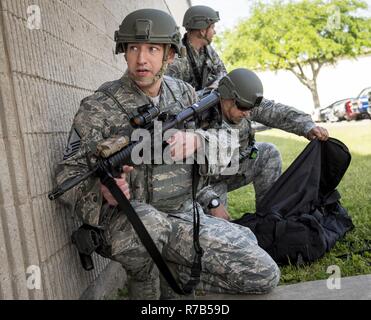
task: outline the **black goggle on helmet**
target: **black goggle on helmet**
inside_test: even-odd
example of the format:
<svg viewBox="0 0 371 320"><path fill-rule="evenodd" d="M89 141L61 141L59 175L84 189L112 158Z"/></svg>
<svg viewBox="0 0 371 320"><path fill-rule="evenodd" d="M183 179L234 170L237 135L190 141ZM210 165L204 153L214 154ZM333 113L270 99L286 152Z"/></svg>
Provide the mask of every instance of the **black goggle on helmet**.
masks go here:
<svg viewBox="0 0 371 320"><path fill-rule="evenodd" d="M263 86L261 81L257 75L250 70L243 68L239 68L232 71L222 78L219 83L218 90L222 99L234 99L237 107L241 110L250 110L255 107L259 106L263 98Z"/></svg>

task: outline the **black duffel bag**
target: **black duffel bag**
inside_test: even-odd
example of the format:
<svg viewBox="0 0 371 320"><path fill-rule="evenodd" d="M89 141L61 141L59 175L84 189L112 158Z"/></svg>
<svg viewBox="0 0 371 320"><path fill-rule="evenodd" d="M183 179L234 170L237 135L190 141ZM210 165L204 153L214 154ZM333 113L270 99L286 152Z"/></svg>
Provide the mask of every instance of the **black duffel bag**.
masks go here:
<svg viewBox="0 0 371 320"><path fill-rule="evenodd" d="M256 214L246 214L233 222L250 228L256 236L260 246L267 251L278 264L298 264L315 261L321 257L335 245L336 241L343 237L347 231L351 230L354 226L346 210L340 203L340 195L336 188L346 171L351 161L351 156L346 146L336 139L331 138L327 141L323 142L315 140L310 143L265 195L261 205Z"/></svg>

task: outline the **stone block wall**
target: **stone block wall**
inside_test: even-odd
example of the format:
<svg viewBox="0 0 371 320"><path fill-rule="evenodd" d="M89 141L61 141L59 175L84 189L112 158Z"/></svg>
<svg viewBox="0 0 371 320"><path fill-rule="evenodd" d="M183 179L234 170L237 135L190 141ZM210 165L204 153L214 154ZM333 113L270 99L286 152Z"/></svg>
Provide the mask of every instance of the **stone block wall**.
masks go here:
<svg viewBox="0 0 371 320"><path fill-rule="evenodd" d="M123 57L115 55L114 34L125 15L138 8L157 8L171 13L180 25L185 11L190 6L190 1L157 0L0 0L0 299L78 299L95 281L103 271L108 269L123 272L120 268L112 268L105 259L95 256L95 271L87 272L82 269L75 248L71 246L70 235L77 224L59 204L48 200L47 194L53 187L54 165L61 159L72 120L82 98L90 94L103 82L119 78L125 69ZM125 277L116 274L119 283L124 281Z"/></svg>

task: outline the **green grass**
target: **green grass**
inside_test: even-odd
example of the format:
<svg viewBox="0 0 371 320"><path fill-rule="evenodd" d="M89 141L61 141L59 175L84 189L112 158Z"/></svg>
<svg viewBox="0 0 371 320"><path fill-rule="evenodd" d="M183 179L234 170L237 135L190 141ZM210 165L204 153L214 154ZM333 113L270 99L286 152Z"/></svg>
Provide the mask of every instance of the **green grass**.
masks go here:
<svg viewBox="0 0 371 320"><path fill-rule="evenodd" d="M331 136L340 140L348 146L352 155L352 161L338 188L342 198L341 203L348 211L356 228L347 234L345 238L338 242L332 250L321 259L312 264L299 267L293 265L280 268L282 274L280 284L287 284L305 281L324 279L328 279L327 268L331 265L339 265L342 277L366 274L371 274L371 251L361 254L353 254L351 253L371 246L371 121L365 120L354 122L344 122L332 124L320 124L329 130ZM308 143L307 139L275 129L257 133L257 141L270 142L276 145L281 152L284 170L288 167ZM254 188L250 185L228 193L229 211L233 218L237 218L246 212L255 212ZM350 253L348 257L341 259L337 256Z"/></svg>

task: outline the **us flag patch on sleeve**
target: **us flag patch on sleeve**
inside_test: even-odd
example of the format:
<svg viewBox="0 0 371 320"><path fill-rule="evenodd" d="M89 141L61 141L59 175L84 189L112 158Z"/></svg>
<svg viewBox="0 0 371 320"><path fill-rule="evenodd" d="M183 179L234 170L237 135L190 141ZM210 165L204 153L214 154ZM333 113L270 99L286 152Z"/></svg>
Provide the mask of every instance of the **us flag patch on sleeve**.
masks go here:
<svg viewBox="0 0 371 320"><path fill-rule="evenodd" d="M70 135L67 146L64 152L63 159L64 160L66 160L71 157L75 155L78 151L80 147L81 142L81 138L76 129L74 127Z"/></svg>

